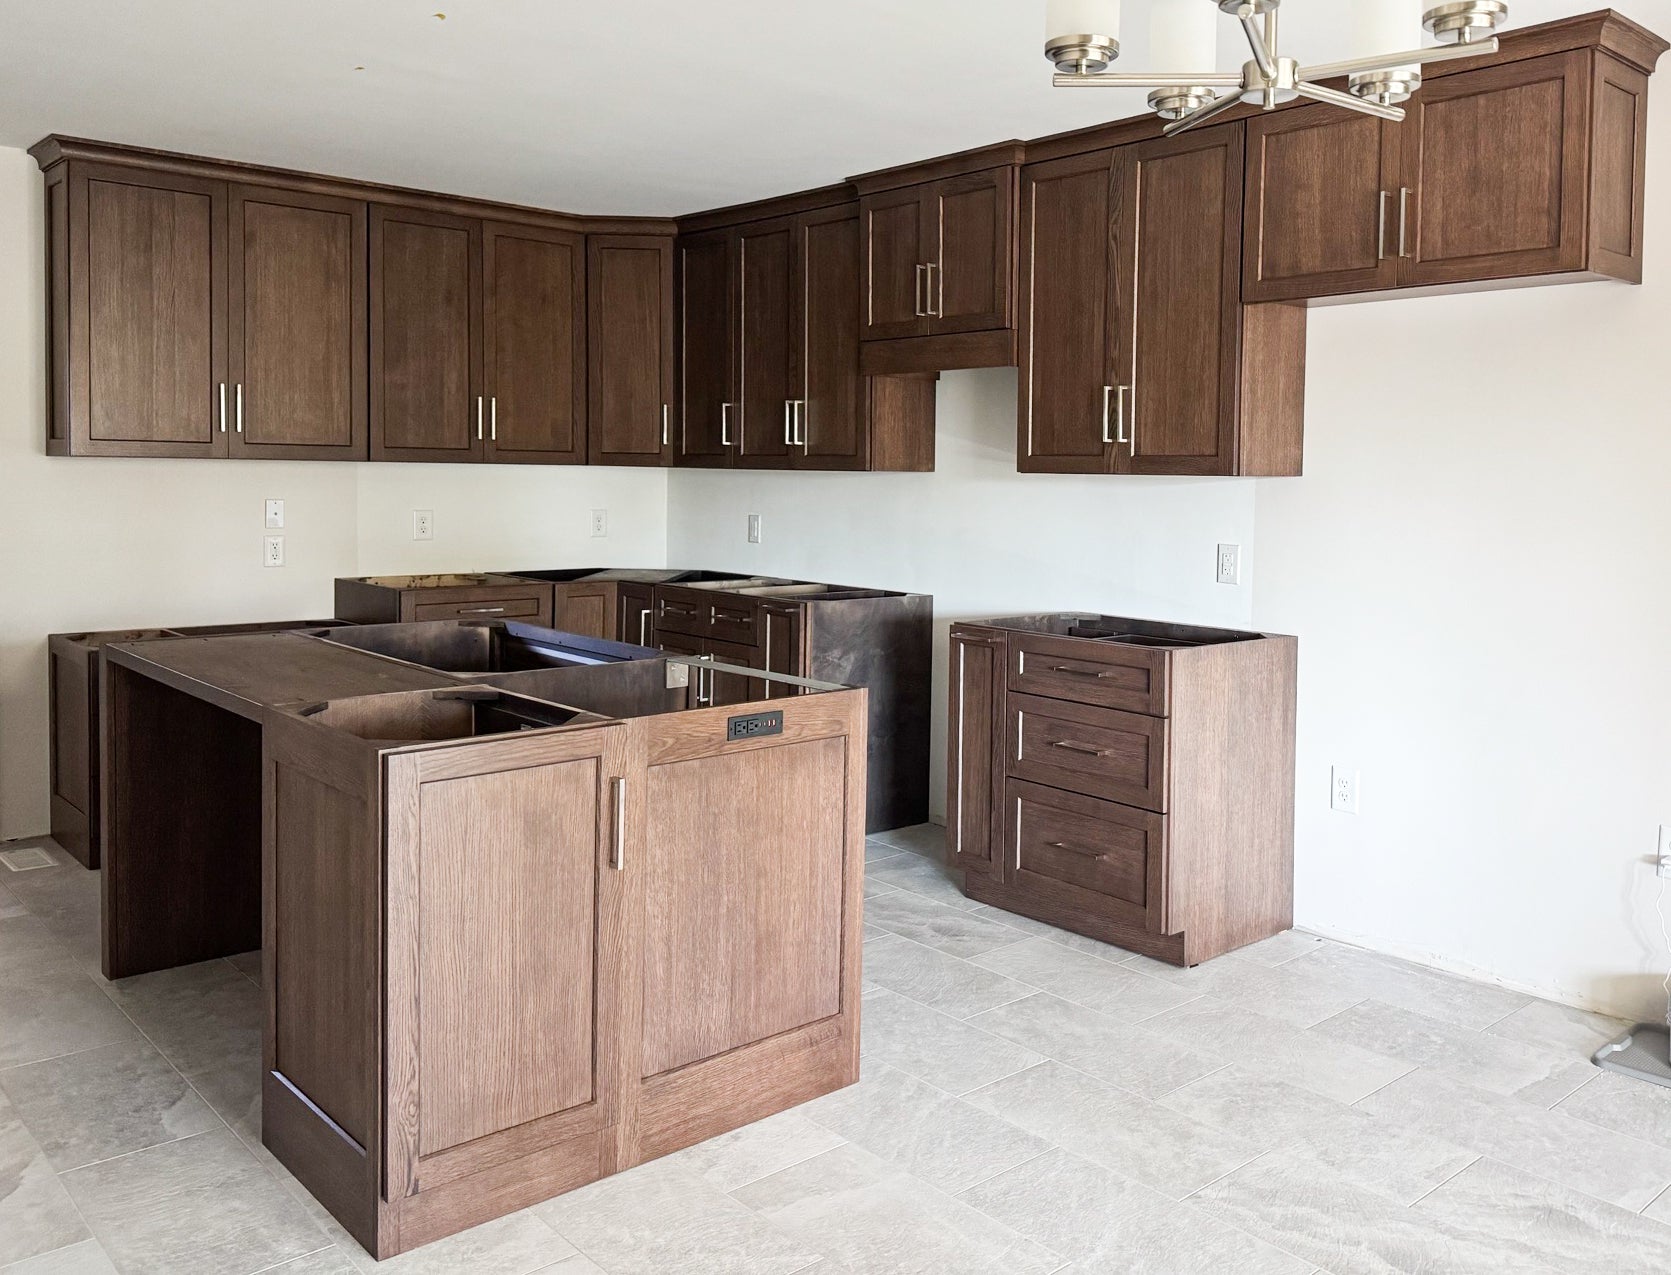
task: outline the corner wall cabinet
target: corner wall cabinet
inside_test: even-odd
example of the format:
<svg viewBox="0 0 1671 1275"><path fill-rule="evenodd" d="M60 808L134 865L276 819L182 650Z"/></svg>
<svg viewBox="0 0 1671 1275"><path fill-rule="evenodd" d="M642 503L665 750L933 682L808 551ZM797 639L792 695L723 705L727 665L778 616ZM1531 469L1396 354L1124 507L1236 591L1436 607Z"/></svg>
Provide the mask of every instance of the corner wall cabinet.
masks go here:
<svg viewBox="0 0 1671 1275"><path fill-rule="evenodd" d="M1268 113L1240 108L1215 126L1166 140L1153 116L961 152L774 199L666 220L580 217L56 137L34 146L48 197L48 452L69 455L479 461L827 470L932 470L936 374L948 369L1019 366L1018 469L1023 472L1286 476L1302 472L1305 302L1642 276L1648 81L1667 42L1610 9L1504 33L1497 53L1432 66L1397 125L1305 101Z"/></svg>

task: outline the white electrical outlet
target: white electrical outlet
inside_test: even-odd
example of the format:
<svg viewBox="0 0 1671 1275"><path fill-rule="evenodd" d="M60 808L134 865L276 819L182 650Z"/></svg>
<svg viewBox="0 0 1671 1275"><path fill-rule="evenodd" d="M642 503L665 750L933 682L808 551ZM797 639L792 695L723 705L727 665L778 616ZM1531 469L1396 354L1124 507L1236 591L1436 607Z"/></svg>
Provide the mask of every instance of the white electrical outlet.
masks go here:
<svg viewBox="0 0 1671 1275"><path fill-rule="evenodd" d="M1336 766L1331 770L1331 808L1336 811L1355 815L1359 813L1359 772Z"/></svg>
<svg viewBox="0 0 1671 1275"><path fill-rule="evenodd" d="M749 513L747 517L747 543L756 544L761 543L761 516L756 513Z"/></svg>
<svg viewBox="0 0 1671 1275"><path fill-rule="evenodd" d="M265 567L283 567L285 563L284 536L272 535L264 538L263 563Z"/></svg>
<svg viewBox="0 0 1671 1275"><path fill-rule="evenodd" d="M1218 544L1217 549L1217 582L1222 585L1240 585L1240 546L1236 544Z"/></svg>
<svg viewBox="0 0 1671 1275"><path fill-rule="evenodd" d="M592 509L591 514L591 529L590 534L592 538L607 538L607 509Z"/></svg>
<svg viewBox="0 0 1671 1275"><path fill-rule="evenodd" d="M1671 878L1671 823L1659 826L1657 875L1663 878Z"/></svg>
<svg viewBox="0 0 1671 1275"><path fill-rule="evenodd" d="M270 498L265 501L264 514L265 527L270 530L276 530L283 529L285 525L284 500Z"/></svg>
<svg viewBox="0 0 1671 1275"><path fill-rule="evenodd" d="M434 515L432 510L413 510L413 540L418 541L429 541L434 539Z"/></svg>

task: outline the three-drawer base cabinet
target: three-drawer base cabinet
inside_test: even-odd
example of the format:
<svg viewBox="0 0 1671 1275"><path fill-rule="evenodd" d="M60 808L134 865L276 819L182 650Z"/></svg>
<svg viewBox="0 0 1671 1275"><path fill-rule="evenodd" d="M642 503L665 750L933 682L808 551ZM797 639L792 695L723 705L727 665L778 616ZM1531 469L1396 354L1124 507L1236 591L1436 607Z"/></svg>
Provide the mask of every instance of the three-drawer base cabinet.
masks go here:
<svg viewBox="0 0 1671 1275"><path fill-rule="evenodd" d="M968 897L1170 962L1191 966L1292 926L1296 639L1084 614L1051 614L954 625L949 652L948 854Z"/></svg>

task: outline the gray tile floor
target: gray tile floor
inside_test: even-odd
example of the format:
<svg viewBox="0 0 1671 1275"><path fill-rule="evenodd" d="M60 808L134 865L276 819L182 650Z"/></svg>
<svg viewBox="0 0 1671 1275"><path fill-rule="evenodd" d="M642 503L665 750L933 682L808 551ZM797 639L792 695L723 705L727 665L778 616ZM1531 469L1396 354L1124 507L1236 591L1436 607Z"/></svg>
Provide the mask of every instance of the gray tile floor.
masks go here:
<svg viewBox="0 0 1671 1275"><path fill-rule="evenodd" d="M1256 1273L1664 1271L1671 1266L1671 1093L1594 1069L1587 1057L1623 1024L1293 932L1186 972L964 900L938 859L940 830L926 827L871 840L868 849L863 1081L853 1088L386 1263L412 1275L751 1273ZM375 1266L259 1145L259 962L240 957L108 984L96 971L97 880L51 846L60 866L0 876L0 1273L17 1274L334 1275Z"/></svg>

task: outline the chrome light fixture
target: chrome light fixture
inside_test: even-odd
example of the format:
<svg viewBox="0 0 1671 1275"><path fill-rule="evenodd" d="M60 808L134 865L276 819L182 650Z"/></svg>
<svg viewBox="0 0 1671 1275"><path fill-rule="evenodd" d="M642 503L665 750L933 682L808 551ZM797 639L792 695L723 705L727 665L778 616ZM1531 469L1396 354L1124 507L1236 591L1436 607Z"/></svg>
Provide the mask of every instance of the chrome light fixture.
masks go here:
<svg viewBox="0 0 1671 1275"><path fill-rule="evenodd" d="M1151 52L1158 62L1212 66L1215 59L1216 18L1222 13L1238 20L1253 57L1237 72L1116 73L1109 69L1119 55L1121 0L1047 0L1046 55L1056 68L1052 83L1058 87L1148 88L1150 107L1169 122L1163 131L1169 136L1204 124L1243 103L1270 110L1302 96L1396 122L1405 118L1400 105L1420 87L1422 65L1496 52L1499 43L1492 32L1507 19L1507 0L1459 0L1422 11L1423 0L1358 0L1354 4L1355 36L1366 48L1389 47L1399 51L1304 67L1279 53L1279 0L1151 0ZM1403 42L1417 39L1423 26L1441 43L1437 46L1398 49ZM1346 76L1347 92L1324 86L1319 81Z"/></svg>

